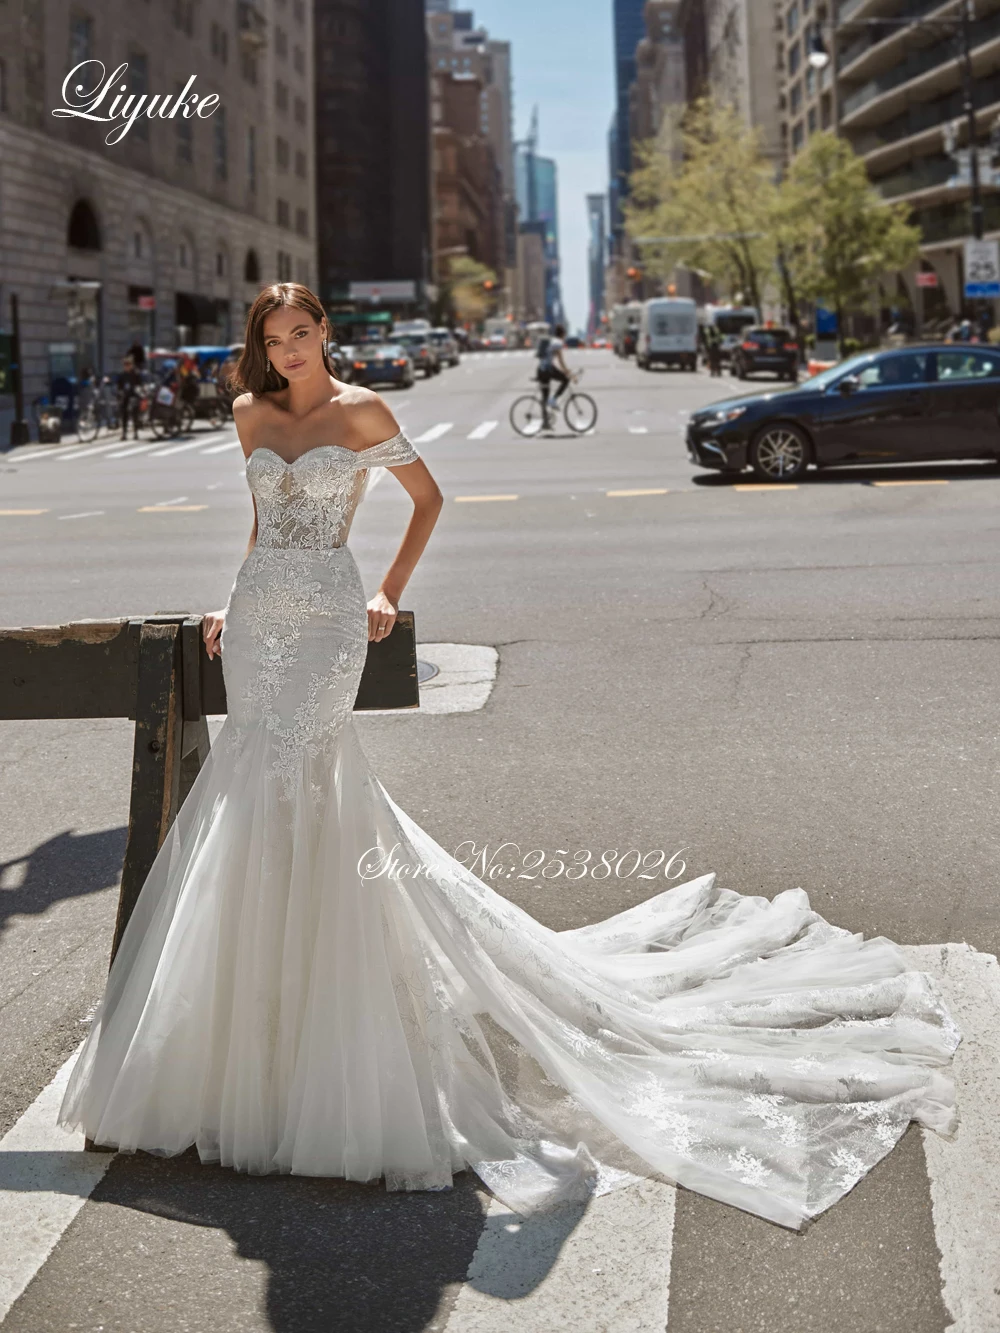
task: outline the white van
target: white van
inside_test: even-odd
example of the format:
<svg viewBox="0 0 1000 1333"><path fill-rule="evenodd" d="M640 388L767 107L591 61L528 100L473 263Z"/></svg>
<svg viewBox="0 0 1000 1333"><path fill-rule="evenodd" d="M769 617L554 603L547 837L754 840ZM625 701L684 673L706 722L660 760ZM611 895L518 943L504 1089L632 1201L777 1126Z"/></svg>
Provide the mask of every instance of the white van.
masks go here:
<svg viewBox="0 0 1000 1333"><path fill-rule="evenodd" d="M692 299L677 297L652 298L643 303L636 347L636 362L639 367L648 370L655 364L676 365L692 371L697 369L697 337L698 327L696 303Z"/></svg>

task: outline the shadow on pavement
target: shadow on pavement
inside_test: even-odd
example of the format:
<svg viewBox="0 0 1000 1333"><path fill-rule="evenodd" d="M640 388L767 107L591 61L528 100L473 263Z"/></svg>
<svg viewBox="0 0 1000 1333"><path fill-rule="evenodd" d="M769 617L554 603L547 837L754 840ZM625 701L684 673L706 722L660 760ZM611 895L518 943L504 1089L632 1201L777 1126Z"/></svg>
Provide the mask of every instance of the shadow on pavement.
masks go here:
<svg viewBox="0 0 1000 1333"><path fill-rule="evenodd" d="M120 882L128 828L121 827L80 835L68 829L41 843L24 856L0 862L0 933L12 915L40 916L60 900L95 894Z"/></svg>

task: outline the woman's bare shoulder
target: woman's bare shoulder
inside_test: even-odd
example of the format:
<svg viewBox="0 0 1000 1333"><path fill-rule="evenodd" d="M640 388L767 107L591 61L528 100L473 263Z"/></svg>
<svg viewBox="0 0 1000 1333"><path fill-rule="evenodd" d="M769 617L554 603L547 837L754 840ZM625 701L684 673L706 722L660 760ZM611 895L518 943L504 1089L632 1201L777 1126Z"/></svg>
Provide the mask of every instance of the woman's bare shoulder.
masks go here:
<svg viewBox="0 0 1000 1333"><path fill-rule="evenodd" d="M399 426L390 408L376 392L362 386L348 386L340 401L351 422L352 432L362 443L360 447L367 447L384 441L399 433Z"/></svg>

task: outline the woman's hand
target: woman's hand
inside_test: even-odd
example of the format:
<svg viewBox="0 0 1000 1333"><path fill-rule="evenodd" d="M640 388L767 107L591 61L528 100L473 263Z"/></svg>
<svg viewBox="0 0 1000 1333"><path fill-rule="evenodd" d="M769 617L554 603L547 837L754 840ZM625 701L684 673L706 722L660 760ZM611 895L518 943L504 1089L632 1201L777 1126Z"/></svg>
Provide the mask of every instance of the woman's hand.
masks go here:
<svg viewBox="0 0 1000 1333"><path fill-rule="evenodd" d="M225 610L205 614L202 619L202 631L206 646L207 654L210 659L217 655L221 655L221 635L225 620Z"/></svg>
<svg viewBox="0 0 1000 1333"><path fill-rule="evenodd" d="M386 637L392 629L398 613L398 605L394 604L384 592L380 591L368 602L369 641L379 641Z"/></svg>

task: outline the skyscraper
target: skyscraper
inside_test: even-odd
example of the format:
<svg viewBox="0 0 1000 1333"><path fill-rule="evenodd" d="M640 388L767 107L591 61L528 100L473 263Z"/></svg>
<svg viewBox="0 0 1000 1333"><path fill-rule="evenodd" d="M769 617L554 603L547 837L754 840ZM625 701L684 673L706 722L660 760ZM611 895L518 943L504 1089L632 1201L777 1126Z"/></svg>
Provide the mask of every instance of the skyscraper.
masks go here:
<svg viewBox="0 0 1000 1333"><path fill-rule="evenodd" d="M561 294L558 228L558 190L557 164L553 159L542 157L535 152L537 125L533 119L531 137L518 146L515 174L518 206L522 223L541 223L543 227L543 245L545 264L545 318L553 323L561 321L563 317Z"/></svg>
<svg viewBox="0 0 1000 1333"><path fill-rule="evenodd" d="M602 194L587 194L586 202L589 229L588 252L589 299L587 330L588 338L593 336L600 325L604 302L605 250L606 224L606 196Z"/></svg>
<svg viewBox="0 0 1000 1333"><path fill-rule="evenodd" d="M616 127L610 142L612 157L611 165L612 201L613 212L610 221L614 247L618 250L624 229L621 205L628 193L628 175L632 168L629 128L629 98L630 88L636 76L636 48L645 34L644 8L645 0L614 0L613 18L614 36Z"/></svg>

